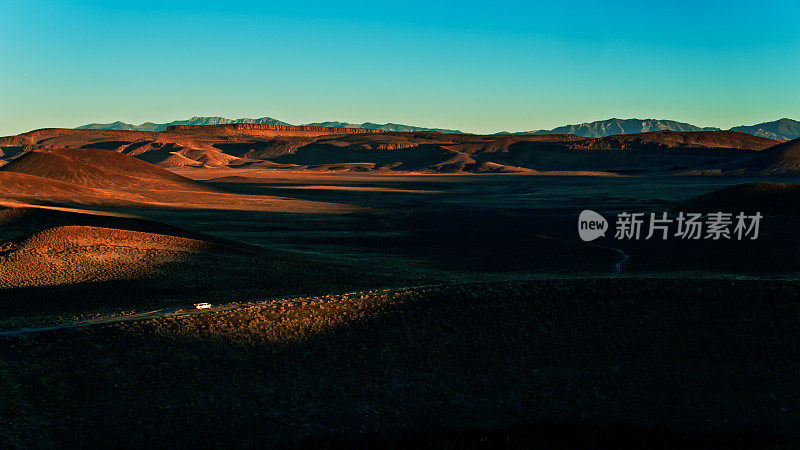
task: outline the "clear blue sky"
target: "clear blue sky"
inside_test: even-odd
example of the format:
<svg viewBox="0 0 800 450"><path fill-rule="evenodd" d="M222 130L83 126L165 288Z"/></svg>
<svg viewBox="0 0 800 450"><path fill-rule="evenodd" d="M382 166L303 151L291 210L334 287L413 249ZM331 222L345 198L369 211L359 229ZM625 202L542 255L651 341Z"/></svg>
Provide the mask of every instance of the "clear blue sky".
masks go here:
<svg viewBox="0 0 800 450"><path fill-rule="evenodd" d="M48 126L71 127L91 122L164 122L196 115L218 115L232 118L269 116L292 123L328 120L394 122L484 132L537 129L614 117L667 118L707 126L727 127L788 117L800 120L800 4L796 0L751 2L737 1L610 2L562 0L544 3L515 1L294 2L228 1L61 2L0 0L0 136Z"/></svg>

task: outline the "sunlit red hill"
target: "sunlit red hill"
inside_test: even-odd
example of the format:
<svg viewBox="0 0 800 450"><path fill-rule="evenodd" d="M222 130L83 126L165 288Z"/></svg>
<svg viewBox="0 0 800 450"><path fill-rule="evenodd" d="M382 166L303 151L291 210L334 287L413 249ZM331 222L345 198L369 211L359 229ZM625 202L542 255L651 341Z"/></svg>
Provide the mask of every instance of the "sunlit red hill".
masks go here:
<svg viewBox="0 0 800 450"><path fill-rule="evenodd" d="M161 132L79 129L44 129L0 139L1 160L6 165L30 151L67 148L98 149L120 153L171 170L218 168L331 172L504 173L659 173L697 171L704 173L737 172L730 165L735 162L738 168L760 164L764 173L772 171L770 164L776 164L775 173L795 173L792 164L778 156L771 162L759 153L782 142L733 131L661 131L592 138L562 134L477 135L430 132L392 132L370 129L252 124L230 124L203 126L171 126ZM79 177L93 177L87 173L75 173Z"/></svg>
<svg viewBox="0 0 800 450"><path fill-rule="evenodd" d="M239 195L220 191L205 183L194 181L128 155L111 150L92 148L28 149L0 168L0 203L4 200L31 203L54 202L61 204L109 206L231 209L261 211L334 213L363 210L354 206L261 195Z"/></svg>
<svg viewBox="0 0 800 450"><path fill-rule="evenodd" d="M91 188L112 189L154 189L187 190L208 190L208 187L138 159L128 157L114 151L92 148L72 148L68 149L36 150L25 153L2 167L2 172L33 176Z"/></svg>

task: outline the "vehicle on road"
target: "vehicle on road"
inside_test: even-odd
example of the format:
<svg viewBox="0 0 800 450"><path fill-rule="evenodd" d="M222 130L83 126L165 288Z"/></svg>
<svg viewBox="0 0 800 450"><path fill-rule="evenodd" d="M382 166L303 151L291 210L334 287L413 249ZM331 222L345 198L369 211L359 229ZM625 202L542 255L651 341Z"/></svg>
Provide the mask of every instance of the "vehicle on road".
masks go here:
<svg viewBox="0 0 800 450"><path fill-rule="evenodd" d="M212 305L209 303L205 303L205 302L203 303L198 303L194 305L196 309L206 309L211 308Z"/></svg>

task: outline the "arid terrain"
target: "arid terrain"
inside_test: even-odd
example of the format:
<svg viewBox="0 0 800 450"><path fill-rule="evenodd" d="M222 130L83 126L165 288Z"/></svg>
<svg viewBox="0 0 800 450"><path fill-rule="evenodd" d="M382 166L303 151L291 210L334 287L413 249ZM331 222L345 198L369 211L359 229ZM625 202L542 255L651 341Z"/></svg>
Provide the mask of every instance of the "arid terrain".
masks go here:
<svg viewBox="0 0 800 450"><path fill-rule="evenodd" d="M732 131L663 131L593 138L570 135L479 135L247 124L169 127L164 132L44 129L0 139L0 382L0 440L13 446L187 446L386 447L468 448L486 445L519 448L590 448L622 442L637 447L791 447L800 443L798 372L800 244L800 139L783 142ZM762 213L758 240L615 240L610 236L586 243L577 238L577 215L588 208L612 220L620 212ZM202 301L214 306L205 312L192 308Z"/></svg>
<svg viewBox="0 0 800 450"><path fill-rule="evenodd" d="M662 131L593 138L570 135L491 135L487 136L430 132L401 133L375 130L305 126L297 127L255 124L232 124L208 126L169 126L164 132L76 129L43 129L0 139L0 160L7 163L28 150L70 147L113 150L165 168L204 168L215 167L244 168L271 171L467 173L545 173L656 174L695 171L741 174L797 173L795 149L772 150L780 141L733 131L708 131L690 132ZM766 148L771 158L760 155Z"/></svg>

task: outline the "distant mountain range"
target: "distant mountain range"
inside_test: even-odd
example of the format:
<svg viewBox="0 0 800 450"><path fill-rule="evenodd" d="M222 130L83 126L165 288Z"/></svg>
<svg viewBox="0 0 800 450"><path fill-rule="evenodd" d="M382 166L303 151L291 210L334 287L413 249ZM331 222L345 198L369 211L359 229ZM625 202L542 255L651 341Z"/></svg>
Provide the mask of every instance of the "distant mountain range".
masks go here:
<svg viewBox="0 0 800 450"><path fill-rule="evenodd" d="M340 128L360 128L381 130L385 131L404 132L432 131L449 134L464 134L464 132L457 130L434 128L422 127L391 123L381 124L366 122L360 124L332 121L330 122L320 122L305 124L303 125L331 127Z"/></svg>
<svg viewBox="0 0 800 450"><path fill-rule="evenodd" d="M178 120L167 123L160 123L146 122L140 125L134 125L118 121L111 123L94 123L76 127L78 129L101 129L143 131L164 131L169 125L219 125L243 123L252 124L263 124L292 126L292 124L268 117L253 119L249 118L233 119L218 117L196 117L185 120ZM463 134L463 132L456 130L422 127L391 123L379 124L368 122L358 124L334 121L322 122L302 124L308 126L319 126L339 128L361 128L388 131L404 132L433 131L451 134Z"/></svg>
<svg viewBox="0 0 800 450"><path fill-rule="evenodd" d="M571 134L593 138L610 136L611 135L628 134L666 130L686 132L705 131L719 131L721 128L709 127L700 127L686 123L668 120L644 119L619 119L614 118L606 120L558 127L551 130L541 130L533 132L533 134Z"/></svg>
<svg viewBox="0 0 800 450"><path fill-rule="evenodd" d="M800 136L800 122L788 118L784 118L779 120L771 122L767 122L750 126L739 126L730 129L733 131L739 131L757 136L780 140L794 139Z"/></svg>
<svg viewBox="0 0 800 450"><path fill-rule="evenodd" d="M496 134L500 135L551 134L569 134L593 138L597 138L615 135L667 130L685 132L708 131L720 131L715 127L699 127L691 124L668 120L646 119L621 119L613 118L594 122L561 126L548 130L541 130L517 132L501 132ZM111 123L94 123L77 127L79 129L100 129L146 131L164 131L168 125L216 125L242 123L282 125L288 126L292 124L268 117L253 119L248 118L230 119L219 117L193 117L186 120L179 120L160 124L151 122L135 125L118 121ZM743 125L732 128L729 130L777 140L790 140L800 137L800 121L784 118L779 120L747 126ZM460 130L454 130L414 126L390 123L382 124L367 122L360 124L334 121L301 124L303 125L342 128L361 128L400 132L432 131L450 134L464 134Z"/></svg>
<svg viewBox="0 0 800 450"><path fill-rule="evenodd" d="M539 135L550 134L571 134L595 138L613 135L639 133L665 130L693 132L698 131L719 131L721 128L711 127L700 127L690 124L668 120L646 119L619 119L613 118L611 119L580 124L576 124L557 127L550 130L541 130L511 133L503 132L497 134L535 134ZM784 118L776 121L762 123L750 126L739 126L729 130L777 140L790 140L800 137L800 121Z"/></svg>
<svg viewBox="0 0 800 450"><path fill-rule="evenodd" d="M217 125L241 123L278 125L289 125L291 124L267 117L256 119L245 118L239 119L230 119L219 117L193 117L186 120L178 120L167 123L160 123L146 122L139 125L134 125L119 121L111 123L94 123L76 127L78 129L104 129L119 130L142 131L164 131L169 125Z"/></svg>

